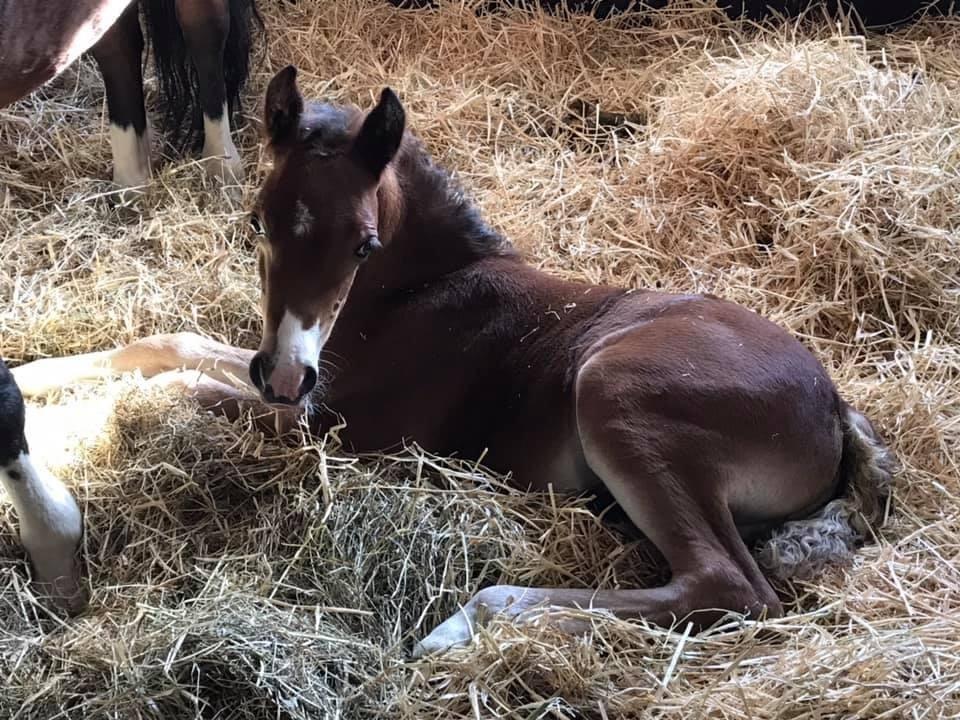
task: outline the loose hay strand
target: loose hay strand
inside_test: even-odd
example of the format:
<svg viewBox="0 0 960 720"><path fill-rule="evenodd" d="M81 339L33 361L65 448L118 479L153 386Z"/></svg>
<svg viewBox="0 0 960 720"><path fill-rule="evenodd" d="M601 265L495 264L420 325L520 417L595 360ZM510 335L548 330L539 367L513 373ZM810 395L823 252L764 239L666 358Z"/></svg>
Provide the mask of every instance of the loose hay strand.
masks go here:
<svg viewBox="0 0 960 720"><path fill-rule="evenodd" d="M446 2L429 12L398 11L380 0L267 4L268 43L247 94L248 123L238 138L250 180L236 205L205 181L200 164L190 158L165 161L142 197L120 206L107 183L109 156L101 83L86 60L0 117L0 354L15 361L101 349L161 331L192 330L249 347L257 343L257 290L244 209L269 162L257 141L259 99L272 72L293 61L308 96L370 104L385 83L395 87L435 157L456 172L490 219L538 266L565 277L679 291L707 290L741 302L795 332L827 365L846 398L875 421L902 461L887 525L847 568L782 587L791 615L769 623L730 622L698 636L596 617L591 639L566 638L545 627L493 623L469 649L414 664L404 662L411 643L488 583L629 587L662 580L654 550L605 523L585 501L517 494L473 464L434 458L414 448L385 457L348 458L330 440L263 437L249 420L231 425L131 378L90 388L67 388L50 405L30 408L36 451L74 488L86 513L85 562L94 593L91 611L66 625L51 618L33 596L7 504L0 528L0 715L7 717L241 718L710 717L724 718L956 716L960 711L960 484L956 448L960 442L960 59L957 20L930 20L888 35L863 38L812 15L776 28L737 24L698 0L650 16L650 24L509 10L479 15L474 3Z"/></svg>

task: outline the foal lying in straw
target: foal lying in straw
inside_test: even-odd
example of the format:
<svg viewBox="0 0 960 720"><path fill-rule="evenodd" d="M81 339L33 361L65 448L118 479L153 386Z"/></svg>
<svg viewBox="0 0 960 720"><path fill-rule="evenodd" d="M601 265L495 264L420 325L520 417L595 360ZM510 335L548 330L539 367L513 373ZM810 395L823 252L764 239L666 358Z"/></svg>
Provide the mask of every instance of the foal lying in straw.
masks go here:
<svg viewBox="0 0 960 720"><path fill-rule="evenodd" d="M437 453L479 457L523 488L581 493L607 488L633 522L663 553L673 573L669 583L660 588L605 591L495 586L483 590L417 645L417 655L468 642L474 621L495 614L518 615L535 608L587 607L667 625L685 618L702 627L729 613L780 615L782 606L760 568L777 577L816 573L825 563L845 558L881 516L891 477L892 459L867 419L842 400L821 364L791 335L743 307L706 295L671 295L565 282L533 269L487 224L415 138L405 132L405 109L388 88L371 111L303 101L294 67L275 75L266 94L265 125L275 164L260 193L254 219L263 232L259 259L264 329L258 353L227 346L190 334L151 337L114 351L37 362L16 371L25 393L36 393L69 380L134 369L185 383L181 368L197 371L187 384L204 406L232 415L254 394L239 378L248 375L262 400L287 412L307 410L318 434L342 417L347 424L340 438L357 452L385 450L409 439ZM757 560L747 548L759 541Z"/></svg>

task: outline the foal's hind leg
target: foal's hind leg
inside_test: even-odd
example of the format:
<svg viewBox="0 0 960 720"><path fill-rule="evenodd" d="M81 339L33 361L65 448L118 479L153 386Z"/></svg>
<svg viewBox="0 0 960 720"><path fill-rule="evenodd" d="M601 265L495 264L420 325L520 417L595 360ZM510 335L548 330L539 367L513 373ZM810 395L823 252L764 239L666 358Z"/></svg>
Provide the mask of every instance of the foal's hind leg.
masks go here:
<svg viewBox="0 0 960 720"><path fill-rule="evenodd" d="M664 627L688 620L698 627L709 626L729 612L774 616L783 612L779 601L753 559L739 533L731 511L722 493L719 469L688 450L692 447L707 448L715 439L695 427L645 413L642 402L631 402L610 378L618 369L588 364L577 379L577 422L586 460L639 530L657 546L670 566L672 577L665 586L651 589L605 591L495 586L480 591L461 611L438 627L413 650L417 656L467 642L478 619L497 614L514 618L541 606L551 619L550 609L573 608L604 610L624 619L641 618ZM589 630L588 624L561 618L560 626L571 633ZM678 452L675 437L682 437L687 450Z"/></svg>
<svg viewBox="0 0 960 720"><path fill-rule="evenodd" d="M135 1L124 12L119 19L91 50L103 77L107 99L113 160L113 178L115 183L124 187L137 187L147 183L150 173L150 147L149 130L145 112L141 61L144 42L138 15L138 5Z"/></svg>
<svg viewBox="0 0 960 720"><path fill-rule="evenodd" d="M204 127L203 158L209 158L209 167L214 176L225 183L237 183L243 180L243 172L239 154L231 137L224 71L225 48L231 21L228 0L176 0L177 17L192 61L197 70Z"/></svg>

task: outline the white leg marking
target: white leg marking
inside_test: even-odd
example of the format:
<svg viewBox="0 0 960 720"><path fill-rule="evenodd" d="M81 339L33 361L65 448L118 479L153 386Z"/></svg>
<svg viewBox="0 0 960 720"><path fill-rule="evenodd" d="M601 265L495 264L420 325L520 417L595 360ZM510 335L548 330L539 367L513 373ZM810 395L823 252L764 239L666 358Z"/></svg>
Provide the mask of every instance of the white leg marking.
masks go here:
<svg viewBox="0 0 960 720"><path fill-rule="evenodd" d="M443 652L452 648L468 645L472 639L476 628L482 626L495 616L499 615L514 618L536 607L545 599L545 591L506 585L496 585L481 590L459 611L438 626L413 648L412 654L415 659L430 654ZM550 606L545 604L542 611L549 612Z"/></svg>
<svg viewBox="0 0 960 720"><path fill-rule="evenodd" d="M19 520L21 542L29 555L40 583L54 599L69 610L76 611L82 608L86 600L80 581L80 571L77 559L77 550L82 534L82 516L76 501L64 485L45 470L34 465L28 454L22 453L10 465L0 468L0 479L11 498Z"/></svg>
<svg viewBox="0 0 960 720"><path fill-rule="evenodd" d="M213 120L204 114L204 135L203 158L209 158L208 171L225 184L238 183L242 181L244 176L242 165L238 151L232 139L227 106L225 102L221 117Z"/></svg>
<svg viewBox="0 0 960 720"><path fill-rule="evenodd" d="M116 184L126 188L143 186L148 182L150 174L150 154L149 129L141 136L137 135L132 125L124 129L111 123L110 132L114 169L113 174L113 179Z"/></svg>

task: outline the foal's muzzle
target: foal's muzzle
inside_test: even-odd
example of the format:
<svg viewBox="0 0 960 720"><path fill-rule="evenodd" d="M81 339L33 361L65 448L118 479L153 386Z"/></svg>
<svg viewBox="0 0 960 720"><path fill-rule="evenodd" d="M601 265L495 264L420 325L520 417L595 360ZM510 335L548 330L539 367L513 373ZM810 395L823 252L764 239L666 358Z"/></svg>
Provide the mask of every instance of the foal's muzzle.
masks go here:
<svg viewBox="0 0 960 720"><path fill-rule="evenodd" d="M271 404L298 405L315 388L318 378L317 369L306 365L296 365L277 369L274 363L267 353L261 351L255 354L250 364L249 372L252 383L259 390L264 401Z"/></svg>

